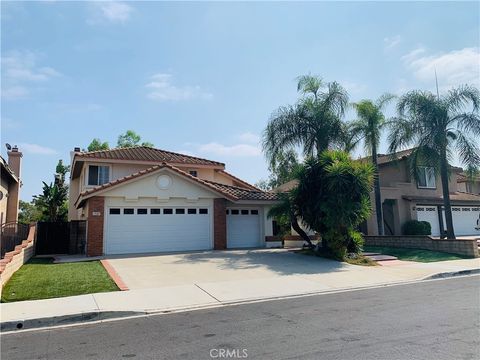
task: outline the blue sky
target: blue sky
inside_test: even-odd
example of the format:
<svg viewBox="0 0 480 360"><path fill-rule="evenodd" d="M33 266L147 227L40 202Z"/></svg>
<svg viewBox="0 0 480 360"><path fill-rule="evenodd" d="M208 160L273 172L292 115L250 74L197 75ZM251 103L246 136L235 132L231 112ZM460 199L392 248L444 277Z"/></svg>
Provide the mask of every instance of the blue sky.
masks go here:
<svg viewBox="0 0 480 360"><path fill-rule="evenodd" d="M2 154L5 158L4 143L18 144L24 154L22 199L27 200L41 191L41 180L52 181L55 164L60 159L69 162L69 153L75 146L86 147L95 136L114 145L119 134L131 128L159 148L187 153L225 162L228 171L253 183L269 174L258 140L271 114L277 107L294 102L297 98L295 78L302 74L318 74L328 81L337 80L348 89L352 101L377 97L386 91L400 94L411 89L434 89L434 68L438 73L441 91L463 83L479 85L479 3L408 3L352 2L302 3L195 3L140 2L1 2L1 27L2 83L1 130ZM386 142L382 141L381 151L386 151Z"/></svg>

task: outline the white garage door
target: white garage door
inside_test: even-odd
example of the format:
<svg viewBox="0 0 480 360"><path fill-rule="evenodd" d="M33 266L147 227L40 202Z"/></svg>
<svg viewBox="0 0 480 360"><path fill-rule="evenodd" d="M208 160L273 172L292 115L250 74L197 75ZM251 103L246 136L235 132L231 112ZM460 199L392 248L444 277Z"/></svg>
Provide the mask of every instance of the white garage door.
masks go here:
<svg viewBox="0 0 480 360"><path fill-rule="evenodd" d="M111 254L141 253L198 250L212 249L211 224L211 209L207 207L166 207L111 207L106 210L105 253Z"/></svg>
<svg viewBox="0 0 480 360"><path fill-rule="evenodd" d="M438 214L438 210L436 206L427 206L419 205L416 207L417 217L417 221L426 221L430 223L431 227L431 236L440 236L440 228Z"/></svg>
<svg viewBox="0 0 480 360"><path fill-rule="evenodd" d="M240 248L257 247L261 245L260 232L260 218L258 209L249 209L243 208L231 209L227 209L227 248Z"/></svg>
<svg viewBox="0 0 480 360"><path fill-rule="evenodd" d="M476 206L471 207L463 206L452 206L452 215L454 226L455 231L455 235L480 235L480 207Z"/></svg>

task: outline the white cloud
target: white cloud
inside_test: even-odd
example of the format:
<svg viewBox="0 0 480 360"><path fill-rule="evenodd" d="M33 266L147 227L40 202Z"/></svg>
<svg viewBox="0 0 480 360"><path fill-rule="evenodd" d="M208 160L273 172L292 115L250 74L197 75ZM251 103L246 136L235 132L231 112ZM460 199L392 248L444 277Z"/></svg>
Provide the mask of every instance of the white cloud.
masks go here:
<svg viewBox="0 0 480 360"><path fill-rule="evenodd" d="M30 51L16 51L11 51L1 58L2 72L2 97L6 99L16 99L25 97L29 94L29 90L28 86L34 83L50 81L53 78L61 76L61 74L53 68L49 67L38 66L39 55Z"/></svg>
<svg viewBox="0 0 480 360"><path fill-rule="evenodd" d="M238 137L239 140L246 143L257 144L260 142L260 137L256 134L249 132L245 132L247 133L240 134Z"/></svg>
<svg viewBox="0 0 480 360"><path fill-rule="evenodd" d="M238 144L229 146L221 144L214 142L205 144L198 146L198 152L208 154L219 156L245 157L255 157L261 155L261 150L259 146L254 146L250 144Z"/></svg>
<svg viewBox="0 0 480 360"><path fill-rule="evenodd" d="M18 143L18 146L19 150L25 153L43 155L50 155L57 154L57 151L51 148L43 146L37 144L25 143Z"/></svg>
<svg viewBox="0 0 480 360"><path fill-rule="evenodd" d="M130 18L133 12L134 8L127 4L123 2L113 1L100 1L92 3L93 7L92 6L93 12L92 17L87 21L93 24L101 21L106 20L113 23L123 23L127 22Z"/></svg>
<svg viewBox="0 0 480 360"><path fill-rule="evenodd" d="M347 90L347 92L351 95L361 95L367 90L367 86L364 84L362 84L350 81L343 81L339 83Z"/></svg>
<svg viewBox="0 0 480 360"><path fill-rule="evenodd" d="M25 87L19 86L3 87L2 85L1 97L7 100L14 100L26 97L28 95L29 91Z"/></svg>
<svg viewBox="0 0 480 360"><path fill-rule="evenodd" d="M160 101L177 101L195 99L208 100L213 98L213 94L204 91L198 86L184 85L186 86L179 86L172 84L172 74L159 73L152 76L150 82L146 86L147 88L152 90L147 95L149 99Z"/></svg>
<svg viewBox="0 0 480 360"><path fill-rule="evenodd" d="M389 37L385 37L383 41L384 41L384 46L385 50L389 50L392 49L398 45L402 40L401 36L399 35L394 35L396 36Z"/></svg>
<svg viewBox="0 0 480 360"><path fill-rule="evenodd" d="M429 54L425 48L420 47L403 56L402 59L406 67L413 72L414 77L418 80L430 84L434 88L435 80L435 71L437 72L439 87L443 90L464 84L468 84L480 86L480 52L478 47L465 48L448 52L433 54Z"/></svg>

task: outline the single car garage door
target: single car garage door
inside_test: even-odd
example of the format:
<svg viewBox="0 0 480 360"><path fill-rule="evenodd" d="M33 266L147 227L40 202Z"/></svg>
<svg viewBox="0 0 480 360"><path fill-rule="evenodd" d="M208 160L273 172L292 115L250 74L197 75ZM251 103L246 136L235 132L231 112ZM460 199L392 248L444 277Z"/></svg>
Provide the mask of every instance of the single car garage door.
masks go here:
<svg viewBox="0 0 480 360"><path fill-rule="evenodd" d="M480 235L480 206L452 206L452 215L454 226L455 231L455 235Z"/></svg>
<svg viewBox="0 0 480 360"><path fill-rule="evenodd" d="M431 227L431 236L440 236L440 228L438 214L438 208L435 206L427 206L419 205L416 207L417 217L417 221L425 221L430 223Z"/></svg>
<svg viewBox="0 0 480 360"><path fill-rule="evenodd" d="M117 254L200 250L212 249L211 222L211 209L207 207L189 207L111 207L107 209L105 239L106 254Z"/></svg>
<svg viewBox="0 0 480 360"><path fill-rule="evenodd" d="M260 234L260 222L259 209L235 208L229 208L226 215L227 219L227 248L240 248L259 247L261 243Z"/></svg>

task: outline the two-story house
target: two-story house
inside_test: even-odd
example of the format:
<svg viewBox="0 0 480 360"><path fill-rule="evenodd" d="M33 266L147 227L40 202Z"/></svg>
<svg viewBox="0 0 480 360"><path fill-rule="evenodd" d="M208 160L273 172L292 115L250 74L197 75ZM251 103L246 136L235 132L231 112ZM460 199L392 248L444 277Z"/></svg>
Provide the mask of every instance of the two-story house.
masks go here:
<svg viewBox="0 0 480 360"><path fill-rule="evenodd" d="M398 235L402 234L402 225L409 220L427 221L431 224L432 236L438 236L445 231L445 216L443 206L443 199L442 186L439 175L435 176L434 168L424 167L418 167L419 181L415 180L411 174L408 160L411 153L411 149L398 152L394 158L390 155L378 155L380 187L383 205L383 212L385 235L391 234ZM462 168L450 167L450 174L449 187L454 229L456 235L480 235L478 225L480 217L480 195L459 190L459 181L462 177ZM375 208L374 212L367 222L366 231L369 235L377 235Z"/></svg>
<svg viewBox="0 0 480 360"><path fill-rule="evenodd" d="M267 217L268 208L276 201L276 194L265 192L226 172L223 163L149 147L137 147L88 152L82 152L77 147L71 154L71 166L69 202L69 220L87 220L87 238L86 251L89 256L108 254L142 253L256 247L265 246L265 237L272 235L272 220Z"/></svg>

